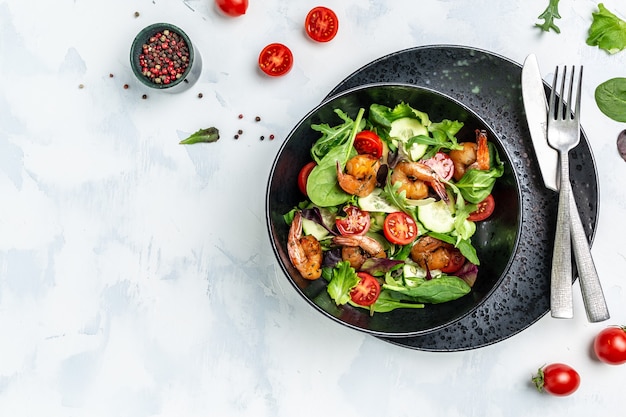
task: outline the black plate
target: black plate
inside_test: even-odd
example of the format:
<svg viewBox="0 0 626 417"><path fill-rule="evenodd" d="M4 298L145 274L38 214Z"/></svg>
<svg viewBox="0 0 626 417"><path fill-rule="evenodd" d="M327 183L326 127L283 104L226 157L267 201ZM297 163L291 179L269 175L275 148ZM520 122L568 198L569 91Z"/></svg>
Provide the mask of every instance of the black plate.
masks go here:
<svg viewBox="0 0 626 417"><path fill-rule="evenodd" d="M498 135L511 158L520 184L522 196L522 222L520 242L509 272L500 285L475 312L444 328L424 335L404 338L380 338L389 342L410 348L428 351L457 351L477 348L501 341L526 329L549 311L549 282L558 198L557 194L544 187L531 143L521 95L521 65L508 59L483 50L459 46L433 45L402 50L373 61L347 77L330 92L326 99L346 90L360 85L381 82L394 82L409 83L434 89L457 99L478 114ZM586 135L581 131L580 144L570 152L571 182L580 214L588 239L592 242L596 227L598 212L598 188L596 166Z"/></svg>

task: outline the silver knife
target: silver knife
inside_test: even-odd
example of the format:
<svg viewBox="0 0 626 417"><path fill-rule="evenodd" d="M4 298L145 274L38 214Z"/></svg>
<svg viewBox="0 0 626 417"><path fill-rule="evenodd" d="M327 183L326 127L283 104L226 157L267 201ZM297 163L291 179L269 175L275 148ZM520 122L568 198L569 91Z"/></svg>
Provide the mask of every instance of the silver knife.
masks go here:
<svg viewBox="0 0 626 417"><path fill-rule="evenodd" d="M545 186L554 191L558 191L558 153L547 144L547 103L543 81L535 55L531 54L526 58L522 71L522 96L532 142ZM608 320L610 316L601 285L590 250L589 244L580 217L573 194L570 194L570 224L572 236L572 245L576 262L581 290L588 320L593 323Z"/></svg>

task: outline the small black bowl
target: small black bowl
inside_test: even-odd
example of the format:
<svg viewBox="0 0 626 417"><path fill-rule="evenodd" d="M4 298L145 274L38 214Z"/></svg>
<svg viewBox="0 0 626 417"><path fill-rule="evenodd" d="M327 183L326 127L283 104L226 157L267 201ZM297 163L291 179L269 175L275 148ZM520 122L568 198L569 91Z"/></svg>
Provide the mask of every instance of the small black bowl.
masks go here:
<svg viewBox="0 0 626 417"><path fill-rule="evenodd" d="M155 23L146 27L139 32L133 41L130 52L130 62L133 72L139 81L144 85L151 88L172 93L184 91L193 85L198 79L200 75L202 67L202 62L201 57L195 46L185 32L177 26L167 23ZM188 55L187 57L188 61L186 69L179 78L174 78L170 81L166 83L156 83L145 75L142 70L140 63L140 56L143 52L144 45L148 44L150 39L158 33L163 33L166 31L177 34L184 43Z"/></svg>
<svg viewBox="0 0 626 417"><path fill-rule="evenodd" d="M478 116L467 107L452 98L430 89L404 84L370 84L346 91L325 101L307 114L290 133L278 153L270 173L266 196L266 220L272 246L278 261L288 280L305 300L324 316L351 328L376 336L390 338L415 336L438 330L459 320L472 312L486 300L506 275L518 242L521 224L521 199L518 181L512 169L511 161L494 131ZM360 108L368 109L372 102L392 107L403 101L418 110L426 112L433 121L448 119L461 121L465 125L456 137L474 141L476 129L485 129L491 142L495 145L505 166L504 175L497 180L492 193L497 203L495 210L488 220L477 223L477 230L472 239L481 263L477 280L470 293L455 301L439 304L427 305L422 309L397 309L391 312L369 314L368 310L353 307L349 305L337 306L326 291L326 281L322 278L312 281L304 279L292 265L287 252L287 238L289 227L282 217L304 199L297 185L298 172L302 166L311 160L310 151L312 144L319 138L319 134L310 128L311 124L327 123L331 125L342 123L333 110L339 108L354 118Z"/></svg>

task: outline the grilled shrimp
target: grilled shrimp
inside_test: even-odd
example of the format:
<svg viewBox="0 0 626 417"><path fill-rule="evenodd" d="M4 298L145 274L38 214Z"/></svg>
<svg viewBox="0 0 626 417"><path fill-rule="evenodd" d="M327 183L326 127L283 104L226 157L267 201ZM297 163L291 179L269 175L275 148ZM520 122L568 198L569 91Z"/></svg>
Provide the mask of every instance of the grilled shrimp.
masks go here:
<svg viewBox="0 0 626 417"><path fill-rule="evenodd" d="M339 186L347 193L360 197L364 197L368 195L375 189L377 180L377 175L380 164L380 160L368 154L362 154L352 158L346 163L345 174L342 170L339 163L337 163L337 175Z"/></svg>
<svg viewBox="0 0 626 417"><path fill-rule="evenodd" d="M446 268L450 260L450 251L454 248L453 245L446 243L438 239L426 235L419 238L411 249L410 256L412 260L419 264L422 268L430 270Z"/></svg>
<svg viewBox="0 0 626 417"><path fill-rule="evenodd" d="M300 212L296 212L289 231L288 240L288 254L291 261L294 266L305 279L312 280L318 279L321 275L323 257L321 245L315 237L311 235L302 236L302 217Z"/></svg>
<svg viewBox="0 0 626 417"><path fill-rule="evenodd" d="M487 143L487 135L485 130L480 130L476 129L476 143L472 142L463 142L459 144L464 147L460 150L451 150L449 155L453 162L454 166L454 179L458 181L465 174L467 170L471 169L488 170L490 167L490 162L489 149Z"/></svg>
<svg viewBox="0 0 626 417"><path fill-rule="evenodd" d="M441 177L429 166L420 162L401 161L396 166L391 176L392 183L400 182L401 184L399 191L405 191L408 199L422 199L428 197L429 189L430 185L442 199L447 202L449 199Z"/></svg>
<svg viewBox="0 0 626 417"><path fill-rule="evenodd" d="M358 270L369 257L375 257L382 258L387 256L382 245L376 240L368 236L363 235L341 236L342 235L333 237L333 243L342 246L342 260L349 261L352 267Z"/></svg>

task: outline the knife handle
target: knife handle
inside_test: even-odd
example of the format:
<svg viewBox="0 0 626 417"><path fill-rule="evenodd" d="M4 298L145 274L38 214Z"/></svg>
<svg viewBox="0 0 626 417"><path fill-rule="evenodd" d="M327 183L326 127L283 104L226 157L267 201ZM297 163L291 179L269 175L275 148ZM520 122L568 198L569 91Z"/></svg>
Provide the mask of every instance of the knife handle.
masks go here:
<svg viewBox="0 0 626 417"><path fill-rule="evenodd" d="M570 193L570 221L572 244L578 272L581 291L588 319L592 323L608 320L610 316L601 285L591 253L589 245L577 207L576 202L572 193Z"/></svg>
<svg viewBox="0 0 626 417"><path fill-rule="evenodd" d="M570 194L572 192L568 174L569 164L567 152L563 151L559 152L560 158L560 184L556 228L553 252L551 275L550 302L551 316L557 318L573 318L572 266L572 241L570 231Z"/></svg>

